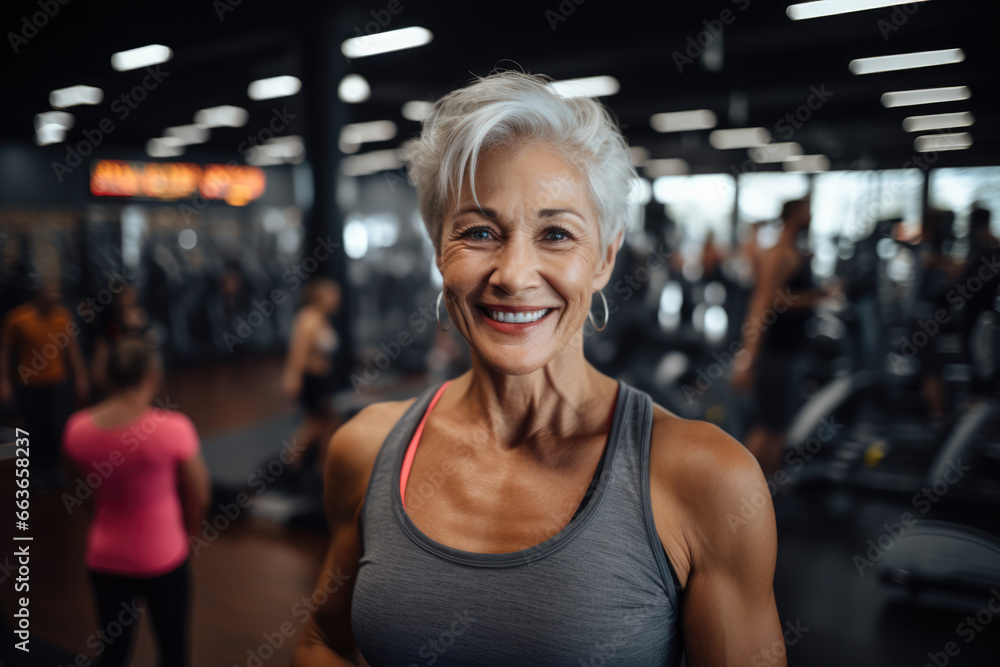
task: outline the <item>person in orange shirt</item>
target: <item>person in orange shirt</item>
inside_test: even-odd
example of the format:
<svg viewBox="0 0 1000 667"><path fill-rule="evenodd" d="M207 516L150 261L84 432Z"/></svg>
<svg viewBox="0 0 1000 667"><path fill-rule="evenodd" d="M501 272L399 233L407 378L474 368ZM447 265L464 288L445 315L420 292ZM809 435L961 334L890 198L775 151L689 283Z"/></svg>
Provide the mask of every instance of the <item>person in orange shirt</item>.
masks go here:
<svg viewBox="0 0 1000 667"><path fill-rule="evenodd" d="M4 319L0 344L0 402L7 404L14 397L28 430L32 445L30 467L35 483L48 481L58 475L60 437L73 405L69 395L68 366L72 366L76 393L82 400L88 396L89 389L85 367L77 339L81 331L68 310L59 305L61 296L58 286L44 283L35 292L32 300L9 311Z"/></svg>

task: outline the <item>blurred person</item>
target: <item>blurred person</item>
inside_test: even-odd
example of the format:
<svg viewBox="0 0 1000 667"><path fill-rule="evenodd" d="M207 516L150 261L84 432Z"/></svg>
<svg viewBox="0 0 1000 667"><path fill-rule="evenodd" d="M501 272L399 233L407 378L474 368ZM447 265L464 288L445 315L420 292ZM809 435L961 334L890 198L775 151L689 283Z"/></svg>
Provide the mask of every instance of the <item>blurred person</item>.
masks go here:
<svg viewBox="0 0 1000 667"><path fill-rule="evenodd" d="M946 295L960 275L963 265L946 254L943 249L947 236L946 223L954 218L951 213L937 209L928 209L922 217L920 241L915 246L917 273L914 287L916 300L910 328L909 340L913 342L915 335L926 335L920 323L935 319L935 312L949 307ZM931 337L925 345L916 346L915 356L920 363L921 392L931 420L931 428L943 429L946 413L947 397L942 375L944 359L938 347L936 338Z"/></svg>
<svg viewBox="0 0 1000 667"><path fill-rule="evenodd" d="M408 664L428 654L427 638L451 632L445 663L579 665L613 645L616 665L677 665L684 650L688 665L737 664L782 641L772 587L776 550L774 515L760 467L741 445L711 423L681 418L654 404L648 395L597 371L583 356L583 326L588 317L607 322L606 299L591 307L611 275L626 220L628 188L635 175L627 145L609 111L589 97L563 98L546 85L550 78L502 71L444 96L425 119L408 164L444 284L438 304L471 347L471 370L408 401L372 404L341 427L330 442L325 493L333 539L313 600L325 600L304 629L293 663L300 666ZM740 502L757 494L768 500L735 531L726 518L740 513ZM785 665L782 652L772 664Z"/></svg>
<svg viewBox="0 0 1000 667"><path fill-rule="evenodd" d="M785 434L793 416L793 388L795 363L804 354L806 321L812 316L815 304L831 295L837 288L814 289L810 264L811 254L803 249L811 220L810 199L801 199L784 203L781 215L783 225L775 245L761 252L756 263L759 271L742 330L743 337L741 351L736 355L731 381L733 388L740 391L752 389L754 425L745 437L746 446L759 462L765 474L769 476L780 468L785 442Z"/></svg>
<svg viewBox="0 0 1000 667"><path fill-rule="evenodd" d="M1000 239L993 235L990 228L991 218L991 210L975 206L970 215L969 239L970 243L968 257L958 282L959 286L964 287L968 298L964 332L965 349L970 352L974 328L983 313L993 312L1000 290ZM973 390L975 394L982 395L995 386L996 377L984 377L977 373L973 373ZM978 289L972 289L978 285Z"/></svg>
<svg viewBox="0 0 1000 667"><path fill-rule="evenodd" d="M94 348L94 357L91 371L95 386L101 391L107 391L107 384L105 374L109 351L112 345L127 338L148 338L152 342L152 334L147 313L138 303L138 292L133 286L127 285L115 296L109 308L105 309L98 329L95 335Z"/></svg>
<svg viewBox="0 0 1000 667"><path fill-rule="evenodd" d="M85 560L95 599L100 629L106 633L112 623L120 624L121 632L100 654L101 667L123 666L128 664L136 622L122 623L122 609L149 608L161 665L182 667L189 664L190 586L188 535L199 534L210 496L209 478L194 426L184 413L151 407L163 374L156 353L141 340L127 339L113 345L109 353L106 375L112 394L106 400L70 416L63 438L64 449L79 471L79 479L90 479L95 470L103 479L93 492L93 514L88 533Z"/></svg>
<svg viewBox="0 0 1000 667"><path fill-rule="evenodd" d="M758 235L762 228L767 225L767 221L759 221L748 223L741 229L737 246L732 256L733 260L733 268L737 279L742 286L752 285L756 276L760 275L759 265L761 256L764 251L760 246Z"/></svg>
<svg viewBox="0 0 1000 667"><path fill-rule="evenodd" d="M31 482L43 485L56 481L59 474L59 444L63 428L73 407L73 401L69 387L68 368L72 368L74 388L78 398L85 401L89 392L86 369L77 338L81 330L69 311L60 305L61 295L57 282L46 282L36 289L30 301L9 311L4 319L0 355L0 402L5 404L14 398L28 430L33 446L31 454Z"/></svg>
<svg viewBox="0 0 1000 667"><path fill-rule="evenodd" d="M725 259L725 255L719 248L716 243L714 230L709 230L703 242L701 260L703 270L702 279L705 283L721 279L722 265Z"/></svg>
<svg viewBox="0 0 1000 667"><path fill-rule="evenodd" d="M310 448L315 447L316 460L319 470L323 469L328 441L337 420L330 400L333 392L332 363L339 341L329 318L338 312L341 304L341 290L339 284L329 278L313 277L303 286L303 303L293 322L283 380L284 392L291 398L296 398L305 412L304 420L294 435L293 443L300 447L301 454L289 465L296 470Z"/></svg>

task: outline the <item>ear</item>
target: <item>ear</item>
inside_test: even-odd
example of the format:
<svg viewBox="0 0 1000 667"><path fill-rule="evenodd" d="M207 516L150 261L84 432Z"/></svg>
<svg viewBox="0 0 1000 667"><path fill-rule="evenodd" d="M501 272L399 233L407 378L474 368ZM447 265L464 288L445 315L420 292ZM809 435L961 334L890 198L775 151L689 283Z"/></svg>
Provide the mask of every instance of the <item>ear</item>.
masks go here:
<svg viewBox="0 0 1000 667"><path fill-rule="evenodd" d="M602 289L607 285L614 267L616 256L621 244L624 231L620 231L608 244L598 264L595 268L592 285L594 290L598 291Z"/></svg>

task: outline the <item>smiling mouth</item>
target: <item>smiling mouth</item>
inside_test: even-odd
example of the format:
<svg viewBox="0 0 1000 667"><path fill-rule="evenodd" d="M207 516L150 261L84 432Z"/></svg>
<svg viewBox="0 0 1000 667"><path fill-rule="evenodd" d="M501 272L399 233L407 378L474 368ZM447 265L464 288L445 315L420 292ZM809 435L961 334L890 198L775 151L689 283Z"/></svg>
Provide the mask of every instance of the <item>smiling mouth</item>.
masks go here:
<svg viewBox="0 0 1000 667"><path fill-rule="evenodd" d="M554 309L549 308L545 308L534 311L514 312L501 311L480 307L480 309L486 316L495 321L510 324L524 324L536 322L547 315Z"/></svg>

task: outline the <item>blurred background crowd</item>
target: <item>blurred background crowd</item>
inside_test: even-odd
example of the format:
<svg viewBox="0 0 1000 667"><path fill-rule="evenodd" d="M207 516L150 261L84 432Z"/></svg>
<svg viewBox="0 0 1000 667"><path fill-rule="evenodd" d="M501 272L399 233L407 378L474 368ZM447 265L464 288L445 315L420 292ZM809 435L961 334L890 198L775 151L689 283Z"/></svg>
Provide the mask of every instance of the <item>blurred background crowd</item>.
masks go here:
<svg viewBox="0 0 1000 667"><path fill-rule="evenodd" d="M611 314L606 330L584 329L587 356L600 370L635 385L678 415L715 422L754 451L767 477L779 523L778 600L791 665L995 665L1000 638L1000 139L995 6L970 0L660 3L545 2L462 5L402 0L264 5L241 2L92 3L37 0L7 3L0 11L6 39L0 135L0 442L13 443L15 426L32 432L32 653L27 658L0 644L2 664L86 665L103 645L84 563L89 492L100 486L60 455L61 432L71 413L116 394L108 363L121 341L139 340L163 360L155 403L186 414L197 430L213 493L192 548L193 665L287 664L296 639L278 628L302 626L295 604L311 591L325 547L321 475L323 444L336 426L373 401L408 397L469 367L466 342L436 325L435 302L441 284L405 168L408 143L435 99L498 67L548 74L561 94L598 97L615 112L637 167L627 231L606 296ZM4 444L0 465L1 506L14 511L14 447ZM10 560L0 560L0 599L8 626L17 603ZM148 619L139 620L133 664L153 664L156 651Z"/></svg>

